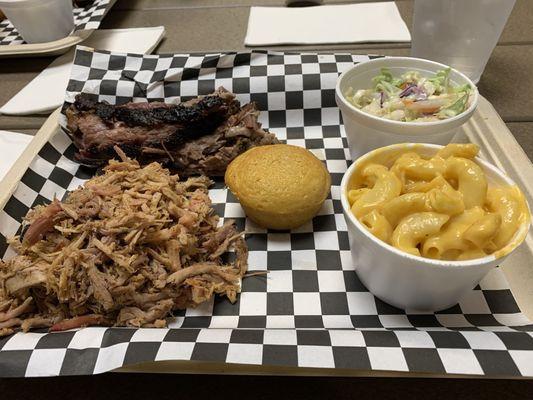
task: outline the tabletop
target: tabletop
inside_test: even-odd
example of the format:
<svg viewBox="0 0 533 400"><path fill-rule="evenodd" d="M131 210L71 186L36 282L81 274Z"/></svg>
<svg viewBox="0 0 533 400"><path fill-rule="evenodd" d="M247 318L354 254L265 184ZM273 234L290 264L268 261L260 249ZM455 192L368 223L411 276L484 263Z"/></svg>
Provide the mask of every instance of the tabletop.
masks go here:
<svg viewBox="0 0 533 400"><path fill-rule="evenodd" d="M283 6L285 0L227 0L223 2L215 0L119 0L103 21L101 28L125 28L164 25L166 30L165 38L154 52L163 53L243 50L250 5ZM533 2L529 0L517 0L512 13L479 83L479 90L494 106L529 157L533 160L533 95L533 76L530 72L530 67L533 63ZM0 104L4 104L52 61L54 57L39 57L31 59L3 59L0 63ZM278 50L342 51L360 54L409 55L410 47L409 43L376 43L368 44L293 46L272 46L267 48ZM0 116L0 129L11 130L31 134L36 132L47 116L34 115L30 116ZM413 0L396 0L400 12L409 27L412 21ZM323 0L324 4L349 3L345 0Z"/></svg>
<svg viewBox="0 0 533 400"><path fill-rule="evenodd" d="M96 377L20 380L0 380L0 392L15 398L31 398L37 392L45 394L50 398L59 395L80 398L97 398L113 386L120 387L121 393L133 398L150 397L167 398L170 394L188 397L206 398L213 395L224 398L237 395L262 393L261 399L290 396L294 398L329 397L348 398L356 394L385 398L395 398L394 394L410 389L415 397L422 396L433 398L461 398L476 390L481 398L527 398L533 387L531 381L464 380L360 378L298 378L264 377L251 379L242 377L186 375L153 377L141 374L107 374ZM118 0L100 26L105 29L164 25L166 30L165 38L156 49L155 53L167 53L243 50L250 5L284 6L284 0L136 0ZM533 2L529 0L517 0L513 11L478 85L481 94L493 104L530 159L533 159L533 76L530 67L533 63ZM50 63L55 57L38 57L30 59L1 59L0 64L0 104L4 104ZM339 51L361 54L408 55L410 51L409 43L366 44L303 46L273 46L267 48L276 50ZM34 134L47 118L41 115L21 116L0 116L0 129ZM396 0L401 14L409 27L412 20L413 0ZM325 4L349 3L344 0L323 0Z"/></svg>

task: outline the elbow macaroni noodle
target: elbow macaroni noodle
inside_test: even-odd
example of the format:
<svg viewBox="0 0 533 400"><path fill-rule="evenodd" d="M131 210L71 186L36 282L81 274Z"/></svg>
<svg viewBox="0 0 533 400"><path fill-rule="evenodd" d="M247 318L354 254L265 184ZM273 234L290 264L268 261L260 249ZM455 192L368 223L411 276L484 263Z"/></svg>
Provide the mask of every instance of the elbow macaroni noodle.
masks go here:
<svg viewBox="0 0 533 400"><path fill-rule="evenodd" d="M479 150L478 146L471 144L449 144L437 152L435 156L426 158L413 151L408 151L384 162L367 162L355 174L348 195L351 211L369 231L382 241L413 255L445 260L464 260L482 257L500 250L510 242L520 225L530 218L524 196L516 186L500 187L489 187L483 170L473 161ZM389 169L385 164L391 164Z"/></svg>

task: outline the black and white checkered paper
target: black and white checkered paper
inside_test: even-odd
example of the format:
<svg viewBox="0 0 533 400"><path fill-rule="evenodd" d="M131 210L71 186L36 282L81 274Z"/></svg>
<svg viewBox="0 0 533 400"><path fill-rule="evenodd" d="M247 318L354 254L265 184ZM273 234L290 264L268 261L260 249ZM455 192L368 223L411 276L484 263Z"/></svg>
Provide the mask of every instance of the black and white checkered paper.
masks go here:
<svg viewBox="0 0 533 400"><path fill-rule="evenodd" d="M112 4L110 0L94 0L92 3L84 7L76 8L73 9L74 20L75 26L74 31L89 30L97 29L106 13ZM5 45L19 45L26 43L8 19L2 21L0 21L0 46Z"/></svg>
<svg viewBox="0 0 533 400"><path fill-rule="evenodd" d="M308 148L324 161L332 177L331 193L317 217L300 228L289 232L266 231L247 220L239 204L220 181L210 192L215 208L223 218L233 218L247 233L250 270L269 270L268 276L256 276L244 279L241 293L235 305L220 297L197 308L179 312L166 329L91 328L59 333L38 332L17 334L0 340L0 376L27 376L93 374L140 362L166 360L190 360L262 365L401 371L499 376L533 376L533 326L519 310L501 270L495 269L455 307L434 314L408 313L390 306L372 296L357 278L351 258L345 222L342 215L339 185L343 174L350 163L344 131L334 97L334 89L338 74L355 63L365 61L370 57L345 54L291 54L257 51L243 53L154 55L117 54L78 47L65 101L71 103L78 92L88 92L110 103L153 100L177 101L208 93L221 86L233 91L242 102L256 101L262 111L260 122L288 143ZM15 192L0 214L0 253L5 258L13 255L4 238L19 232L21 219L31 207L51 200L54 195L60 198L92 176L93 171L73 162L74 148L66 133L58 132L42 149L24 175Z"/></svg>

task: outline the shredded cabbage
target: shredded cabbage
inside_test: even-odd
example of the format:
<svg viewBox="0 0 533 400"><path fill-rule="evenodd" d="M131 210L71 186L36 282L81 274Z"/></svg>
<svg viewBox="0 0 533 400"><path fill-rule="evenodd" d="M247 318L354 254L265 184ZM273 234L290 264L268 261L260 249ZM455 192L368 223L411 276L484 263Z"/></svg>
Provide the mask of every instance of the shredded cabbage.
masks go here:
<svg viewBox="0 0 533 400"><path fill-rule="evenodd" d="M473 88L469 84L455 85L450 79L450 68L438 71L433 76L425 77L418 71L407 71L399 77L395 77L388 68L382 68L379 74L372 79L373 88L355 90L351 88L344 94L347 100L356 107L370 114L388 119L407 122L429 122L453 117L465 111L468 107Z"/></svg>

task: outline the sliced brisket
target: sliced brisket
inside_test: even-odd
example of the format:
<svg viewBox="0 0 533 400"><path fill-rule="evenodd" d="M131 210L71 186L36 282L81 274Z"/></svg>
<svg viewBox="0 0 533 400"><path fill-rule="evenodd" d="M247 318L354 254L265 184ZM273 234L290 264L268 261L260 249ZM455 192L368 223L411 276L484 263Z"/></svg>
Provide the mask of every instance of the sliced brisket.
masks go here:
<svg viewBox="0 0 533 400"><path fill-rule="evenodd" d="M232 159L249 148L258 145L277 143L275 136L262 129L257 120L259 113L254 103L247 104L241 108L234 95L221 87L212 94L179 104L169 104L160 102L128 103L118 106L94 101L90 95L80 93L73 104L66 110L67 126L78 152L76 156L80 163L90 166L101 166L116 155L113 146L118 144L128 156L134 157L143 164L155 161L161 162L184 175L206 174L212 176L223 175L227 166Z"/></svg>

